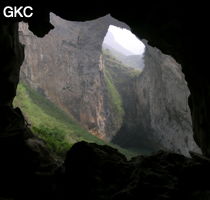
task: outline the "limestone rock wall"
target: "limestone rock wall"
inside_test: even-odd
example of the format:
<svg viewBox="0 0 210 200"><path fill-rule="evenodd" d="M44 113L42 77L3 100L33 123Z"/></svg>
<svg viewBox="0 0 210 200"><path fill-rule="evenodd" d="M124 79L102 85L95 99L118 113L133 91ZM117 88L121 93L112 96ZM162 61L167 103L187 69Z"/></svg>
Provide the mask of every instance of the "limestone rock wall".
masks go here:
<svg viewBox="0 0 210 200"><path fill-rule="evenodd" d="M145 63L144 71L137 77L130 81L130 86L123 90L121 89L122 96L127 96L127 98L123 98L125 109L125 116L124 123L121 129L112 141L125 147L134 148L138 150L139 145L140 146L149 151L154 151L157 149L168 149L188 156L188 150L197 151L199 150L193 139L192 125L189 106L188 103L189 90L180 66L172 57L164 54L159 50L148 45L145 40L146 49L144 57ZM122 89L122 84L117 87ZM126 138L131 138L128 140L124 139Z"/></svg>
<svg viewBox="0 0 210 200"><path fill-rule="evenodd" d="M127 25L116 20L109 15L92 21L82 22L72 22L63 20L51 13L51 23L56 27L50 33L43 38L38 38L28 31L26 24L20 24L20 38L23 44L25 44L25 60L21 72L21 78L26 81L29 85L37 90L77 120L92 133L97 136L109 141L113 134L120 128L121 124L111 123L116 120L107 101L107 94L103 71L103 65L101 57L101 46L110 24L126 28L128 29Z"/></svg>

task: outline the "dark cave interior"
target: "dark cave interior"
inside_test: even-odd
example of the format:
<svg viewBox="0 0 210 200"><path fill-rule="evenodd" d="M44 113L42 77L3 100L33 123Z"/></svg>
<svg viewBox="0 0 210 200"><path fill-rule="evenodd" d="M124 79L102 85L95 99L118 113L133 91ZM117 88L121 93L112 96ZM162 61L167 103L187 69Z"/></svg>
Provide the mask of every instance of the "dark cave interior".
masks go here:
<svg viewBox="0 0 210 200"><path fill-rule="evenodd" d="M96 2L89 3L74 2L70 8L65 0L44 5L28 1L17 2L9 4L22 5L31 4L34 8L34 17L23 20L29 24L29 28L37 37L42 37L53 28L49 21L49 13L53 12L65 19L80 21L94 19L109 13L115 18L128 24L132 30L140 39L144 38L148 40L150 45L158 47L166 54L173 56L182 66L191 94L189 98L189 104L191 111L195 141L202 150L203 156L191 153L192 159L168 152L160 152L150 157L140 156L130 161L126 161L124 157L111 148L105 146L101 147L95 144L78 143L68 153L64 165L55 160L45 148L44 143L36 138L24 124L24 120L20 110L12 108L12 102L15 96L17 84L18 84L20 67L24 59L23 47L18 40L18 23L21 19L6 19L1 16L0 29L0 53L1 57L0 78L0 89L1 93L0 104L0 154L1 162L0 173L1 177L0 186L0 199L78 199L82 198L103 199L139 199L140 197L150 199L209 199L210 193L210 187L206 182L210 177L209 169L210 163L209 157L210 153L210 108L209 103L210 96L209 89L210 85L206 57L203 50L209 41L208 34L206 29L208 22L208 7L201 3L190 4L184 5L175 1L169 2L160 1L155 3L144 1L128 5L120 4L116 7L102 1L99 6ZM67 194L71 190L71 195Z"/></svg>

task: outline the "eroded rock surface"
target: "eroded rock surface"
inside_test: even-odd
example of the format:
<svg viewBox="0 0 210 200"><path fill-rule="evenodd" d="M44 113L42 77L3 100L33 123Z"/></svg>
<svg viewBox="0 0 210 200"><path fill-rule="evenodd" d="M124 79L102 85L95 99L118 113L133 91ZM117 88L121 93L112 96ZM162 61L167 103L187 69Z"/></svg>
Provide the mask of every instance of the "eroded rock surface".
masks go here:
<svg viewBox="0 0 210 200"><path fill-rule="evenodd" d="M139 149L149 151L154 151L158 149L168 149L185 155L189 155L188 150L198 151L198 148L193 139L192 125L189 106L188 103L189 90L180 66L172 57L164 54L159 50L150 46L145 41L146 49L144 56L145 66L142 73L132 76L124 71L112 66L109 62L107 66L111 73L115 84L122 97L123 104L125 112L123 125L120 130L113 139L113 142L125 147L138 150Z"/></svg>

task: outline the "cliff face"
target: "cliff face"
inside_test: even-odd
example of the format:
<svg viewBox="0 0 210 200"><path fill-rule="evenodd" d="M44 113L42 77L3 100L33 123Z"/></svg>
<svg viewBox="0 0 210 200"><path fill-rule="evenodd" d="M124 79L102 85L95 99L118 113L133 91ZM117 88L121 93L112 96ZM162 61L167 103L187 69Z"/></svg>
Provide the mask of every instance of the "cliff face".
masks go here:
<svg viewBox="0 0 210 200"><path fill-rule="evenodd" d="M145 63L144 71L127 84L127 89L118 83L118 87L121 91L121 95L125 97L123 99L126 117L124 120L123 126L116 136L114 137L113 142L125 147L133 148L137 150L141 146L147 151L153 151L160 148L167 149L187 155L189 150L197 151L198 149L193 139L191 119L188 104L189 91L180 66L172 57L165 55L157 49L146 44L146 49L144 57ZM124 139L126 138L131 138L128 140Z"/></svg>
<svg viewBox="0 0 210 200"><path fill-rule="evenodd" d="M129 29L126 25L114 19L108 15L93 21L81 22L71 22L63 20L51 13L51 21L55 28L48 35L41 39L36 37L30 32L29 32L24 24L20 24L20 38L22 43L26 45L25 50L25 61L22 67L21 74L21 78L31 86L39 91L49 99L80 122L86 128L95 135L106 140L109 140L121 126L122 120L118 120L118 123L115 123L116 119L108 102L108 94L105 85L105 80L103 72L103 65L101 55L101 45L106 34L109 26L111 24Z"/></svg>

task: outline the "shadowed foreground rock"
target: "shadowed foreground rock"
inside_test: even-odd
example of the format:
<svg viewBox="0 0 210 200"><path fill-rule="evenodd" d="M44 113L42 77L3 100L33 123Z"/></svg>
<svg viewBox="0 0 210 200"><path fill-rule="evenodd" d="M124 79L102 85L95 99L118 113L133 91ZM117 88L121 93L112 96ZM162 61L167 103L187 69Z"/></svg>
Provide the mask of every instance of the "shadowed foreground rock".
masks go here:
<svg viewBox="0 0 210 200"><path fill-rule="evenodd" d="M159 200L164 199L209 199L209 186L204 184L209 180L210 176L209 170L210 164L209 160L192 153L194 159L188 158L182 155L168 152L160 151L151 156L138 156L129 161L126 160L125 157L115 150L107 146L101 146L94 144L90 144L83 142L81 142L74 145L70 151L68 152L65 164L66 170L66 178L69 182L66 185L68 193L72 189L75 198L102 199L125 200L150 199Z"/></svg>
<svg viewBox="0 0 210 200"><path fill-rule="evenodd" d="M0 200L59 200L76 199L109 200L126 200L149 199L153 200L178 199L210 199L210 185L206 184L210 178L210 160L195 153L191 153L192 158L188 158L178 154L161 151L149 156L137 156L129 161L120 153L116 150L106 145L102 146L93 143L81 142L77 143L67 152L64 164L55 160L43 141L35 137L26 126L23 116L18 108L13 110L9 107L5 107L0 110L5 113L4 125L9 120L8 124L13 124L13 126L6 126L1 130L0 145L0 158L1 162L0 169Z"/></svg>
<svg viewBox="0 0 210 200"><path fill-rule="evenodd" d="M42 192L42 196L45 196L44 192L50 192L50 189L43 187L46 176L42 179L42 174L53 174L55 169L58 167L58 162L54 159L53 155L49 152L44 141L41 140L35 136L33 134L27 126L24 118L19 108L13 109L9 106L5 106L0 108L0 112L4 118L0 118L0 184L0 197L11 197L11 199L38 199L36 195L33 190L37 191L36 193ZM31 196L33 193L33 197Z"/></svg>

